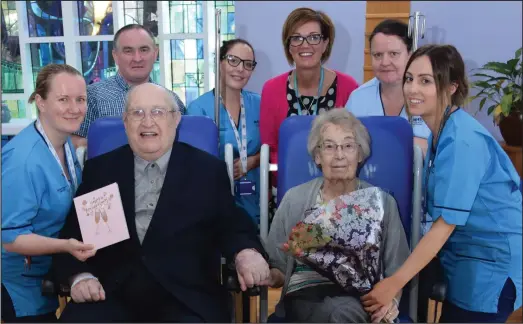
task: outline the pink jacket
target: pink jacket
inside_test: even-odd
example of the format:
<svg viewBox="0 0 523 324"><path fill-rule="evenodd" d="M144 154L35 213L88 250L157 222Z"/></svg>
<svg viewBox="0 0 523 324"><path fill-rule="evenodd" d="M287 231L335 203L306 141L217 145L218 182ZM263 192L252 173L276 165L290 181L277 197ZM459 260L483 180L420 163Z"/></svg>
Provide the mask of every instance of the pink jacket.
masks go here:
<svg viewBox="0 0 523 324"><path fill-rule="evenodd" d="M261 95L260 118L260 133L262 144L268 144L270 148L270 163L277 163L278 159L278 138L279 128L281 124L286 117L289 109L286 94L286 85L289 72L286 72L269 80L264 84ZM352 91L358 87L358 84L351 76L335 71L337 75L337 90L335 107L340 108L345 106Z"/></svg>

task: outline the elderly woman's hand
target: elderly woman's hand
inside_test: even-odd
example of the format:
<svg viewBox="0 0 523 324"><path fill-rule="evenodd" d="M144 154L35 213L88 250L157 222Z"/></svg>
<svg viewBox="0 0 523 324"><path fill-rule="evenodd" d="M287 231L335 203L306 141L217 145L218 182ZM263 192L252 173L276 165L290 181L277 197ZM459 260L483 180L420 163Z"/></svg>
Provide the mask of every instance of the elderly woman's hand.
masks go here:
<svg viewBox="0 0 523 324"><path fill-rule="evenodd" d="M388 305L380 307L378 310L371 314L371 319L372 323L378 323L383 322L392 323L395 318L399 315L399 311L395 300ZM384 318L388 318L384 321L383 320Z"/></svg>
<svg viewBox="0 0 523 324"><path fill-rule="evenodd" d="M251 249L244 249L237 254L235 262L238 278L240 285L242 291L246 291L247 287L251 288L254 286L258 286L269 278L270 275L269 266L266 261L259 252Z"/></svg>
<svg viewBox="0 0 523 324"><path fill-rule="evenodd" d="M377 283L369 293L361 297L361 301L363 305L365 310L369 313L374 313L379 309L390 304L394 298L398 294L402 287L400 283L392 276L387 278L386 278Z"/></svg>

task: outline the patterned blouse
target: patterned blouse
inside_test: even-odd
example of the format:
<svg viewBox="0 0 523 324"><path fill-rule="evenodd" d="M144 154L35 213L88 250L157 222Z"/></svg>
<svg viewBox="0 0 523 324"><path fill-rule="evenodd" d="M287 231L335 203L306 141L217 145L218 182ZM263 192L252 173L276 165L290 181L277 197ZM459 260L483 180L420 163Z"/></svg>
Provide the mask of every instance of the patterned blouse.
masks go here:
<svg viewBox="0 0 523 324"><path fill-rule="evenodd" d="M299 112L298 107L301 106L302 111L301 115L312 115L313 111L316 101L320 101L317 108L318 115L322 113L333 108L336 100L337 86L337 76L336 76L328 90L325 96L321 96L317 99L313 96L300 96L300 99L297 98L293 86L293 82L291 82L291 75L292 71L290 71L289 76L287 82L287 100L289 108L287 115L287 117L291 116L298 115Z"/></svg>

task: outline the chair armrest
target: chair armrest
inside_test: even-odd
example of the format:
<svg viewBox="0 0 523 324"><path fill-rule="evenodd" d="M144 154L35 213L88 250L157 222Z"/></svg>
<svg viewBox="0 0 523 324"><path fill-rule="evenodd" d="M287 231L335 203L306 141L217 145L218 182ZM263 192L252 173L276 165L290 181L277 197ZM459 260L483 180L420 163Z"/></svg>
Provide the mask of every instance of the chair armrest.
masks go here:
<svg viewBox="0 0 523 324"><path fill-rule="evenodd" d="M430 296L430 299L435 300L433 301L443 302L445 299L446 294L447 286L446 282L443 280L438 280L433 284L432 289ZM438 279L442 279L444 278L440 278Z"/></svg>
<svg viewBox="0 0 523 324"><path fill-rule="evenodd" d="M233 292L241 292L241 289L237 276L233 274L231 274L227 277L226 284L227 290ZM255 287L251 288L247 288L247 289L244 293L248 295L249 296L256 296L260 295L260 287Z"/></svg>
<svg viewBox="0 0 523 324"><path fill-rule="evenodd" d="M428 275L432 284L429 298L435 301L442 302L445 300L447 288L447 284L445 274L442 266L438 258L434 258L429 265L429 270Z"/></svg>
<svg viewBox="0 0 523 324"><path fill-rule="evenodd" d="M44 279L42 282L41 287L42 295L45 296L56 296L56 295L65 297L69 297L70 295L70 287L68 286L55 284L52 280L48 279Z"/></svg>

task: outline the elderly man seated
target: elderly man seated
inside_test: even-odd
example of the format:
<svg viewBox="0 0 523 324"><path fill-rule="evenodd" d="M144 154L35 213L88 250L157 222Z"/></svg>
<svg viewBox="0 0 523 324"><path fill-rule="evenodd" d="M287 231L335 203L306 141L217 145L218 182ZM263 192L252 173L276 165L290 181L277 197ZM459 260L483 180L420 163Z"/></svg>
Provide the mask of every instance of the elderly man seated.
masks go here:
<svg viewBox="0 0 523 324"><path fill-rule="evenodd" d="M129 144L87 161L83 173L83 181L76 195L81 195L116 182L118 184L130 236L128 240L100 249L95 256L83 263L71 256L57 255L53 260L54 277L60 284L70 284L72 301L66 307L59 320L66 322L228 322L229 318L227 291L220 283L220 256L225 256L229 260L234 260L239 280L243 290L258 284L269 276L269 268L263 256L264 252L254 224L249 217L235 206L225 163L207 153L186 144L174 141L181 115L171 94L159 85L147 83L135 87L129 92L123 117ZM81 239L81 233L74 206L68 216L60 237Z"/></svg>
<svg viewBox="0 0 523 324"><path fill-rule="evenodd" d="M370 154L370 137L364 125L345 109L334 109L315 118L308 140L308 150L315 162L323 172L323 176L293 188L286 193L275 215L267 241L266 249L270 257L271 270L269 279L263 283L275 287L283 286L282 297L276 313L291 322L340 323L354 323L392 321L398 314L397 306L400 296L394 302L378 310L373 314L367 314L359 298L384 276L391 276L409 256L409 250L396 203L393 197L357 177L357 170Z"/></svg>

